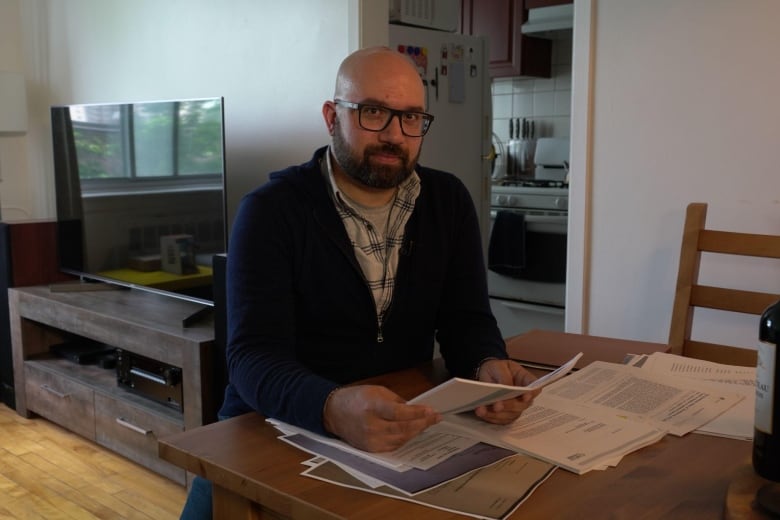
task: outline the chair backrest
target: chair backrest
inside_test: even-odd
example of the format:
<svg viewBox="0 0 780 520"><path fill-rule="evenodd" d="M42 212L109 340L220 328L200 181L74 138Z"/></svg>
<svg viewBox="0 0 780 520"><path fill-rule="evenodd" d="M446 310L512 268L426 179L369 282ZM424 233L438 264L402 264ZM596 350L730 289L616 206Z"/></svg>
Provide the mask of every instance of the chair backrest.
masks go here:
<svg viewBox="0 0 780 520"><path fill-rule="evenodd" d="M695 358L733 365L756 366L756 351L750 348L691 340L694 310L697 307L756 315L760 316L770 304L780 299L780 294L740 290L699 284L699 269L702 252L780 259L780 236L721 231L705 228L707 203L692 203L688 205L683 233L678 275L669 338L672 353Z"/></svg>

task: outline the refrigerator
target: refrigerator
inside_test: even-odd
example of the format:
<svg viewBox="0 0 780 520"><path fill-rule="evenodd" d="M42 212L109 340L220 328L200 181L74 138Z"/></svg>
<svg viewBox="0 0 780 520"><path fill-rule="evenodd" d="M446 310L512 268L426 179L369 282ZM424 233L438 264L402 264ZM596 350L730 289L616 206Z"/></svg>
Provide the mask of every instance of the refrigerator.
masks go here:
<svg viewBox="0 0 780 520"><path fill-rule="evenodd" d="M424 138L419 163L424 166L448 171L461 179L471 194L479 219L484 251L486 255L489 229L492 129L492 104L486 39L479 37L408 26L389 24L389 46L407 54L415 63L425 86L428 112L434 115L432 126Z"/></svg>

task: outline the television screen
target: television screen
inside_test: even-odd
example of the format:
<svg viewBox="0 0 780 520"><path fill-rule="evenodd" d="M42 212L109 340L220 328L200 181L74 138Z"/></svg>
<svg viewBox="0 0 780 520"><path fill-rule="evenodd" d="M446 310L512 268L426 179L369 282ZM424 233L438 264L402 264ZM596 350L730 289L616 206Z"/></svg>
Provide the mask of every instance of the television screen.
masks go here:
<svg viewBox="0 0 780 520"><path fill-rule="evenodd" d="M226 251L226 240L224 179L225 171L223 98L164 101L57 106L51 107L60 268L85 280L106 282L158 292L209 305L213 305L212 274L212 257Z"/></svg>

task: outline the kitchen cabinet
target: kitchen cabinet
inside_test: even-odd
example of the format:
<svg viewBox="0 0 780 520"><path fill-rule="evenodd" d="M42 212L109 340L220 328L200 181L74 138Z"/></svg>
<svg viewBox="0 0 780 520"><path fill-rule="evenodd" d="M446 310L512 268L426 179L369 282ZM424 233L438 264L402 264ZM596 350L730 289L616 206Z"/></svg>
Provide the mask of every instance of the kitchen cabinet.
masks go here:
<svg viewBox="0 0 780 520"><path fill-rule="evenodd" d="M523 0L463 0L461 4L461 33L487 37L489 42L489 64L491 77L529 76L551 78L552 40L523 35L520 28L528 16Z"/></svg>
<svg viewBox="0 0 780 520"><path fill-rule="evenodd" d="M526 10L531 8L546 7L558 5L573 4L573 0L524 0L524 6Z"/></svg>

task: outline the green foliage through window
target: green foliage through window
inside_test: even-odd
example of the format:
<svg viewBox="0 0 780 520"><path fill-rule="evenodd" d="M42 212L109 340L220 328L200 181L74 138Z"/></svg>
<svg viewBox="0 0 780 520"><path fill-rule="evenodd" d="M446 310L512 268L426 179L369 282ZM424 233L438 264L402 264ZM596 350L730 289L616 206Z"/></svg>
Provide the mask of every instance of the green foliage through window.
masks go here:
<svg viewBox="0 0 780 520"><path fill-rule="evenodd" d="M213 176L223 174L222 125L221 103L219 99L208 99L117 105L85 105L71 107L71 111L79 176L82 180L91 179L167 179L183 176Z"/></svg>

